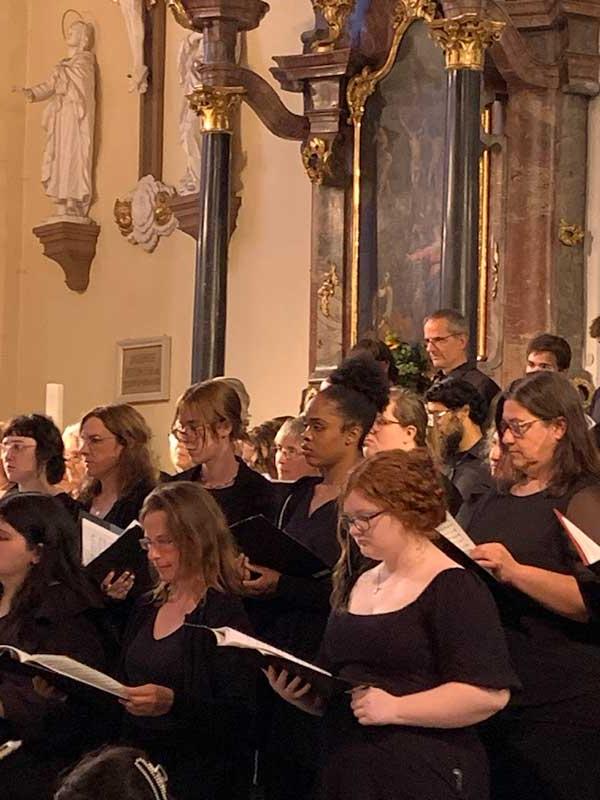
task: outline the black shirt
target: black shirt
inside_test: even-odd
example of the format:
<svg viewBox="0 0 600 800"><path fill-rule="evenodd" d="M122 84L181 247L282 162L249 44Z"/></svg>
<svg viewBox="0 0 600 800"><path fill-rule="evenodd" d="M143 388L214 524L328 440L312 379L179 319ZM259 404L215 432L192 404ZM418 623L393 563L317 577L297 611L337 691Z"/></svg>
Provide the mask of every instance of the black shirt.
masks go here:
<svg viewBox="0 0 600 800"><path fill-rule="evenodd" d="M261 514L273 522L276 513L277 503L276 493L271 482L255 471L251 469L240 459L236 457L238 464L238 472L232 484L226 487L217 489L207 489L218 503L230 525L254 515ZM202 466L198 465L172 477L171 481L187 481L200 482L202 471Z"/></svg>
<svg viewBox="0 0 600 800"><path fill-rule="evenodd" d="M487 458L487 445L483 436L475 445L468 450L457 453L445 463L444 471L446 475L459 492L464 502L474 500L489 490L493 486Z"/></svg>

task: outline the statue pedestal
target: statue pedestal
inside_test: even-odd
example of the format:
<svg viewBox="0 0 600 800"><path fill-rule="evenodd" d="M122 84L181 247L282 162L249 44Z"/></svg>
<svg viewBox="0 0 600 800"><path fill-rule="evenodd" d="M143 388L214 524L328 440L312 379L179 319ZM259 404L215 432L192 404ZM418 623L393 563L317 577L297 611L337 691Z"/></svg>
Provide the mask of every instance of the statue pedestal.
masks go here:
<svg viewBox="0 0 600 800"><path fill-rule="evenodd" d="M96 252L96 244L101 227L92 222L85 224L68 221L56 221L45 223L34 228L33 232L43 245L45 256L57 262L65 272L65 281L69 289L81 293L85 291L89 284L90 267Z"/></svg>

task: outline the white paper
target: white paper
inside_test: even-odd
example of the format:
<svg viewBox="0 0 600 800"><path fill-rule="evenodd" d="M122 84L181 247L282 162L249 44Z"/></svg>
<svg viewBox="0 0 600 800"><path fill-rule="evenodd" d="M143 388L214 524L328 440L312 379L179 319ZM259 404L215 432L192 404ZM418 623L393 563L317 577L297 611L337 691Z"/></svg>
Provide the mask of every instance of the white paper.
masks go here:
<svg viewBox="0 0 600 800"><path fill-rule="evenodd" d="M446 511L446 518L444 522L439 525L436 529L441 535L457 547L468 556L471 557L472 550L476 547L475 543L453 517Z"/></svg>
<svg viewBox="0 0 600 800"><path fill-rule="evenodd" d="M81 525L82 557L82 565L86 566L115 542L119 537L119 535L108 530L101 525L95 523L86 517L81 516Z"/></svg>
<svg viewBox="0 0 600 800"><path fill-rule="evenodd" d="M555 508L555 513L568 536L571 540L581 559L585 565L593 564L600 561L600 545L593 540L559 511Z"/></svg>

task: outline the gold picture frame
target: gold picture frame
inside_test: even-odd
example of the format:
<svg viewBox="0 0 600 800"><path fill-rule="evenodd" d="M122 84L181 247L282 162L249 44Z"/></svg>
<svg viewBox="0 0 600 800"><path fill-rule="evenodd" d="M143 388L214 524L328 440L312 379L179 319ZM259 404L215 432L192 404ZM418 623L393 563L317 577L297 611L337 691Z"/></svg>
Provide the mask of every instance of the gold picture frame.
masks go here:
<svg viewBox="0 0 600 800"><path fill-rule="evenodd" d="M117 402L133 404L166 401L170 399L171 338L166 336L147 338L117 341Z"/></svg>

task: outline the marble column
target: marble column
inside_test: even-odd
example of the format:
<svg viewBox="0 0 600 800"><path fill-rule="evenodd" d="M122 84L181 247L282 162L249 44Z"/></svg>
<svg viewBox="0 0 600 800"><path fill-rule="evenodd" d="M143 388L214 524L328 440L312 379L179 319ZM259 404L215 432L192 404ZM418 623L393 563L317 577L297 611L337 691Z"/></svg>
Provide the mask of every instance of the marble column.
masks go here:
<svg viewBox="0 0 600 800"><path fill-rule="evenodd" d="M441 269L441 306L457 309L465 315L469 324L469 347L471 358L476 356L479 273L478 244L479 212L479 160L481 151L480 136L480 86L486 48L500 37L504 24L483 17L476 13L466 13L456 17L434 21L430 26L432 36L445 51L447 79L446 132Z"/></svg>

